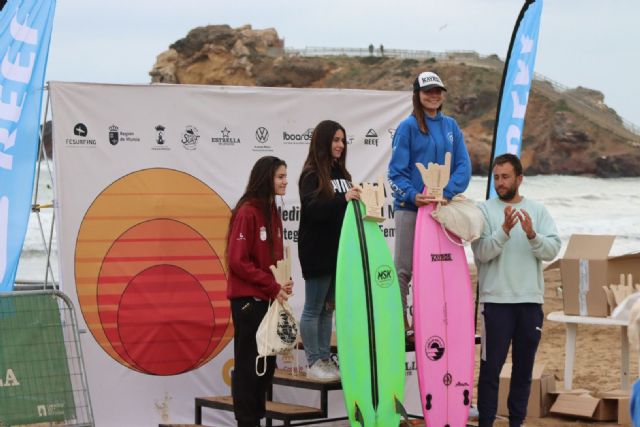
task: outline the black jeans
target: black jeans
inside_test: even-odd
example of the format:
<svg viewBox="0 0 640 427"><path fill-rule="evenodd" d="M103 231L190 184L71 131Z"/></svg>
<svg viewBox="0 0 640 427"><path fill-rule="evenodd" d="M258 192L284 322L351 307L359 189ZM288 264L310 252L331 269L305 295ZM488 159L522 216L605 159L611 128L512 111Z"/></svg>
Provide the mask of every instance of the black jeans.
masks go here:
<svg viewBox="0 0 640 427"><path fill-rule="evenodd" d="M479 427L491 427L496 417L498 399L499 377L511 343L513 368L511 377L508 403L510 427L519 427L525 419L531 385L531 378L536 352L541 336L543 317L542 305L533 303L508 304L484 303L482 313L484 322L482 355L478 385L478 397Z"/></svg>
<svg viewBox="0 0 640 427"><path fill-rule="evenodd" d="M234 325L234 370L232 374L232 395L234 403L234 413L239 427L251 427L258 426L261 418L265 416L266 393L271 384L276 364L275 356L268 357L265 375L259 377L256 373L256 359L257 355L256 333L259 325L268 310L268 301L257 301L252 297L244 297L231 300L232 317ZM262 372L264 359L260 359L258 369Z"/></svg>

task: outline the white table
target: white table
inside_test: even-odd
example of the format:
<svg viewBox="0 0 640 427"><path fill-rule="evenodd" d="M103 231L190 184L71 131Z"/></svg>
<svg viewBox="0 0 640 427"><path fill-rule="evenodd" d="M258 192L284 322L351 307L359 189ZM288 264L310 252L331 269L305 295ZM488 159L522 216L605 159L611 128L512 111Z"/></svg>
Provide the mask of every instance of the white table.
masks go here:
<svg viewBox="0 0 640 427"><path fill-rule="evenodd" d="M575 348L577 329L577 324L609 326L620 327L621 355L620 370L621 368L621 389L626 390L630 389L629 372L629 344L627 334L627 321L608 318L583 316L566 315L560 311L548 313L547 320L565 323L566 329L565 361L564 382L564 387L568 390L572 388L573 370L575 355Z"/></svg>

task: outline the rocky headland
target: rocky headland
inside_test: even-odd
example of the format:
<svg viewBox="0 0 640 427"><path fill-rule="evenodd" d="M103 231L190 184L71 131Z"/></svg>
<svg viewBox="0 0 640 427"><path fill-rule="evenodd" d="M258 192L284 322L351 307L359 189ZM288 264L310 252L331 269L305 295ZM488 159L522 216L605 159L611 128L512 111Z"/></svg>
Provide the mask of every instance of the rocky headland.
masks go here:
<svg viewBox="0 0 640 427"><path fill-rule="evenodd" d="M473 52L452 52L424 57L426 52L415 52L412 58L404 51L386 50L382 55L377 47L372 55L365 47L360 55L352 49L339 56L340 50L301 50L285 49L284 42L274 29L257 30L248 25L234 29L227 25L212 25L195 28L159 55L150 73L153 82L184 84L235 85L252 86L374 89L379 90L409 90L414 77L421 71L430 70L442 75L449 89L444 111L455 117L463 130L472 160L474 174L487 174L499 91L504 64L495 54L484 58ZM527 174L547 174L592 175L603 177L640 176L640 135L628 130L616 112L604 103L604 95L596 90L584 88L567 89L547 80L534 79L529 99L521 157Z"/></svg>

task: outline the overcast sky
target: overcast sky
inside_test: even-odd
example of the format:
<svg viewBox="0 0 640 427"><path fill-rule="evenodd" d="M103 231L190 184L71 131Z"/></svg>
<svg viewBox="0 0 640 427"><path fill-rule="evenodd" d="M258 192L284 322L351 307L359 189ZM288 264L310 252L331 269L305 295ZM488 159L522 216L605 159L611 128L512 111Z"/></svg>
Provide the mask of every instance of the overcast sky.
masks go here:
<svg viewBox="0 0 640 427"><path fill-rule="evenodd" d="M46 80L122 83L147 83L156 56L194 27L212 24L228 24L235 27L250 23L256 29L275 28L287 47L302 48L309 46L342 47L366 47L371 43L391 48L439 51L454 50L474 50L482 54L496 54L505 58L513 27L523 1L519 0L398 0L391 1L338 0L226 0L184 0L167 2L154 0L58 0ZM624 118L640 127L639 43L640 39L640 0L544 0L536 71L566 86L584 86L604 92L606 102Z"/></svg>

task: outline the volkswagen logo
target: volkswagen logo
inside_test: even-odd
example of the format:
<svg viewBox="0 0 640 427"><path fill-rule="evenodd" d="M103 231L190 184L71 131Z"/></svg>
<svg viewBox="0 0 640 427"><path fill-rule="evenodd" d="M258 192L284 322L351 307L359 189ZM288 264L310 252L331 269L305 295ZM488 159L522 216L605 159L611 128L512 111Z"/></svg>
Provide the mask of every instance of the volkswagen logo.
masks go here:
<svg viewBox="0 0 640 427"><path fill-rule="evenodd" d="M256 129L255 134L256 140L261 143L265 143L267 142L269 138L269 134L268 130L264 127L260 127Z"/></svg>

